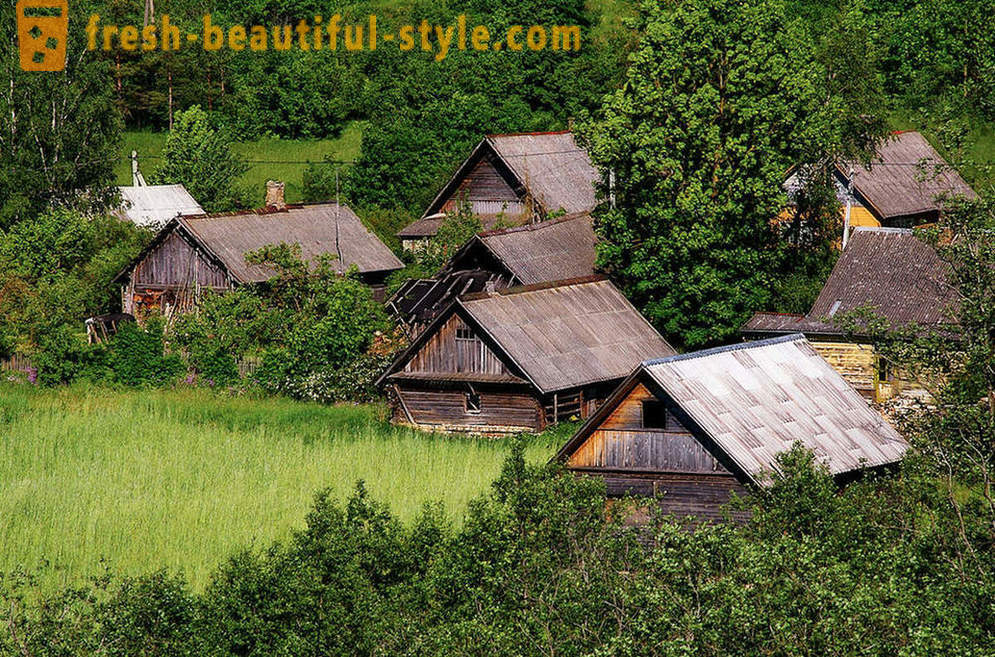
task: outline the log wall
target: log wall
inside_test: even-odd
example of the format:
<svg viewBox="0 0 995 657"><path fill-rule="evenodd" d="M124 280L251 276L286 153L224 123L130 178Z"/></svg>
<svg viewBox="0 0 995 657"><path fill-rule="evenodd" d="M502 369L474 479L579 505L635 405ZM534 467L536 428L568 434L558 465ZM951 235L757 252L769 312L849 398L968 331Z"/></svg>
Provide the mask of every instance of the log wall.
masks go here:
<svg viewBox="0 0 995 657"><path fill-rule="evenodd" d="M470 431L480 433L511 433L521 431L539 431L543 428L539 403L527 389L516 390L508 388L473 385L480 399L480 412L469 412L466 407L467 387L456 384L451 386L431 385L426 382L403 381L393 389L400 402L394 405L393 420L446 431Z"/></svg>

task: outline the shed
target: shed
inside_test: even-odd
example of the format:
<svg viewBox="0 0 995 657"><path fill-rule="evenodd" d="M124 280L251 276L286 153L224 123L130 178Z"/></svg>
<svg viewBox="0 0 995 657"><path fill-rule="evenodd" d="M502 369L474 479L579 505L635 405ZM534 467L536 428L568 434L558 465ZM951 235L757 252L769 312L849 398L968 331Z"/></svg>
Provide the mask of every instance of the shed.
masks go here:
<svg viewBox="0 0 995 657"><path fill-rule="evenodd" d="M540 431L550 424L572 417L586 418L632 368L650 355L676 353L672 348L609 281L598 276L457 297L406 349L378 381L395 397L393 421L433 429L494 434L524 431Z"/></svg>
<svg viewBox="0 0 995 657"><path fill-rule="evenodd" d="M501 219L518 225L550 218L558 212L569 214L588 212L596 206L595 184L601 179L587 153L577 145L571 131L490 135L480 142L426 209L421 218L397 233L406 249L415 248L419 241L434 236L448 213L456 210L461 201L468 204L472 212L480 217L487 229L494 228Z"/></svg>
<svg viewBox="0 0 995 657"><path fill-rule="evenodd" d="M749 338L802 333L812 341L814 347L862 394L875 401L884 401L902 391L915 388L915 381L904 380L902 374L881 361L870 342L861 336L847 337L843 329L833 321L865 307L897 329L914 325L926 331L946 331L952 328L958 298L948 279L949 269L932 247L918 238L912 230L889 228L856 228L808 315L790 315L758 312L739 331Z"/></svg>
<svg viewBox="0 0 995 657"><path fill-rule="evenodd" d="M868 469L882 468L899 462L909 445L818 353L801 334L643 361L556 455L574 473L604 477L609 496L634 495L661 496L662 509L677 516L696 516L704 521L721 518L721 508L734 492L741 496L770 484L770 475L780 472L777 456L798 443L810 450L841 484Z"/></svg>
<svg viewBox="0 0 995 657"><path fill-rule="evenodd" d="M430 279L413 279L404 284L388 303L388 307L408 329L410 334L416 334L451 304L456 296L469 293L585 277L595 275L596 239L590 214L580 213L525 226L485 232L473 237L459 249L437 275Z"/></svg>
<svg viewBox="0 0 995 657"><path fill-rule="evenodd" d="M122 198L122 204L113 214L122 219L126 219L141 227L158 229L177 216L204 214L204 210L182 185L138 186L123 186L118 188Z"/></svg>
<svg viewBox="0 0 995 657"><path fill-rule="evenodd" d="M183 312L194 308L203 289L222 291L241 285L265 282L276 273L268 267L246 263L244 255L265 246L284 243L300 245L302 258L313 265L323 255L335 256L334 266L343 274L355 265L362 281L373 288L375 296L382 299L386 276L404 265L360 220L347 206L330 203L321 203L262 209L243 212L175 218L167 223L148 246L115 279L122 287L122 306L125 313L137 314L155 307L171 307Z"/></svg>

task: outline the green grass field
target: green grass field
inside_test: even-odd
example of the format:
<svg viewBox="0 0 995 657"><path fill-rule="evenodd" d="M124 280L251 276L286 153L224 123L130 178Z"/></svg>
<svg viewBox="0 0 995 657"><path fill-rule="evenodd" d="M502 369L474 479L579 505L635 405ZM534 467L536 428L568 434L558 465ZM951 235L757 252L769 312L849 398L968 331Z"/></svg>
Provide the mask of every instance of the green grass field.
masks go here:
<svg viewBox="0 0 995 657"><path fill-rule="evenodd" d="M321 140L295 140L272 138L264 138L249 142L240 142L235 145L236 152L249 162L249 168L242 180L262 202L264 195L265 182L271 179L280 180L286 183L287 201L294 202L302 200L302 178L308 162L322 162L326 156L345 161L355 160L359 156L362 133L365 126L364 122L353 122L348 124L338 138ZM130 185L132 181L131 174L130 153L134 150L138 151L142 173L148 178L161 163L159 159L168 132L127 131L124 136L122 156L115 169L117 185Z"/></svg>
<svg viewBox="0 0 995 657"><path fill-rule="evenodd" d="M38 390L23 386L0 386L0 572L21 568L39 572L44 587L67 585L100 573L104 564L118 574L135 574L163 568L183 571L198 588L223 558L242 547L264 547L302 525L315 492L328 487L342 501L361 478L374 498L387 502L400 519L412 520L426 503L440 501L457 524L468 501L486 491L499 472L510 445L508 441L436 436L391 427L383 421L385 409L378 406L324 406L283 400L230 398L199 390L125 391L85 388ZM564 427L556 435L533 438L527 456L535 462L549 458L570 427Z"/></svg>

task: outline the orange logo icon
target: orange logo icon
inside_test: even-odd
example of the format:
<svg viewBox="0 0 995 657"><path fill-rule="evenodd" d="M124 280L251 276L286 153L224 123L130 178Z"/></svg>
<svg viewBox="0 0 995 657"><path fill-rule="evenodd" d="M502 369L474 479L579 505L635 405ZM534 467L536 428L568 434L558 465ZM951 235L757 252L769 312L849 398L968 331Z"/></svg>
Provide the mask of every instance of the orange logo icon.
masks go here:
<svg viewBox="0 0 995 657"><path fill-rule="evenodd" d="M21 68L26 71L61 71L65 68L66 47L68 32L68 7L67 0L18 0L16 7L18 35Z"/></svg>

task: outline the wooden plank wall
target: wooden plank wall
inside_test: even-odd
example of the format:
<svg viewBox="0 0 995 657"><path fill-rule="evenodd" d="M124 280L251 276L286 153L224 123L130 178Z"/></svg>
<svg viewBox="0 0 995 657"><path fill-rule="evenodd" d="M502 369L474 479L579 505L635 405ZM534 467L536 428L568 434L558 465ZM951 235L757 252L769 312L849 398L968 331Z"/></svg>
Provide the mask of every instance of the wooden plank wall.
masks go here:
<svg viewBox="0 0 995 657"><path fill-rule="evenodd" d="M729 503L733 493L740 497L747 497L751 493L732 476L665 474L648 476L618 474L605 476L607 494L611 498L630 496L658 497L658 503L664 513L672 515L679 519L691 516L702 522L721 522L724 518L723 507ZM734 522L744 522L750 517L748 512L737 511L730 514Z"/></svg>
<svg viewBox="0 0 995 657"><path fill-rule="evenodd" d="M669 413L666 430L642 428L642 402L657 399L644 385L639 384L602 424L571 456L568 463L568 467L607 470L658 472L680 472L701 474L728 473L726 469Z"/></svg>
<svg viewBox="0 0 995 657"><path fill-rule="evenodd" d="M468 373L495 374L510 374L509 369L483 341L478 338L473 340L456 339L457 330L464 330L468 328L461 318L454 315L437 331L408 362L403 369L407 372Z"/></svg>
<svg viewBox="0 0 995 657"><path fill-rule="evenodd" d="M229 282L224 271L219 267L205 258L174 230L157 248L151 251L136 267L131 277L137 286L149 285L168 286L193 286L198 283L201 287L220 288L229 288Z"/></svg>
<svg viewBox="0 0 995 657"><path fill-rule="evenodd" d="M495 214L503 212L511 217L517 216L525 211L525 206L511 187L498 172L492 163L485 158L480 161L461 182L458 189L443 205L443 213L458 210L459 198L469 203L473 212L477 214Z"/></svg>
<svg viewBox="0 0 995 657"><path fill-rule="evenodd" d="M480 413L468 413L465 406L465 388L430 387L412 382L403 382L396 388L402 403L395 411L395 420L406 421L405 408L416 424L438 427L504 427L510 431L517 430L541 431L540 410L537 400L527 392L475 387L480 396Z"/></svg>
<svg viewBox="0 0 995 657"><path fill-rule="evenodd" d="M834 369L862 395L869 399L874 400L877 359L872 345L843 342L832 342L812 341L811 345Z"/></svg>

